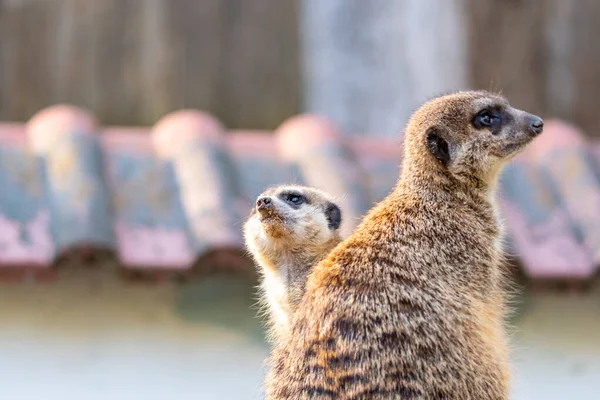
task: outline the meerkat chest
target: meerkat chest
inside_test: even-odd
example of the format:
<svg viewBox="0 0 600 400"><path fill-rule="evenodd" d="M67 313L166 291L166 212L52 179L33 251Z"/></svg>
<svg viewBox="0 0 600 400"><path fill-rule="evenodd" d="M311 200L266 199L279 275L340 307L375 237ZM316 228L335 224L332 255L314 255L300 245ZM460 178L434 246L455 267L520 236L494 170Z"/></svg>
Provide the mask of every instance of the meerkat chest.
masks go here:
<svg viewBox="0 0 600 400"><path fill-rule="evenodd" d="M279 270L274 271L272 270L265 270L263 273L263 280L261 284L265 298L269 308L269 312L273 315L275 321L282 324L286 324L288 321L288 316L289 312L288 307L287 290L287 286L285 282L282 278Z"/></svg>
<svg viewBox="0 0 600 400"><path fill-rule="evenodd" d="M272 300L282 304L288 303L290 299L290 294L295 290L297 286L301 286L306 276L308 269L300 259L288 260L281 256L277 268L270 270L265 270L263 285Z"/></svg>

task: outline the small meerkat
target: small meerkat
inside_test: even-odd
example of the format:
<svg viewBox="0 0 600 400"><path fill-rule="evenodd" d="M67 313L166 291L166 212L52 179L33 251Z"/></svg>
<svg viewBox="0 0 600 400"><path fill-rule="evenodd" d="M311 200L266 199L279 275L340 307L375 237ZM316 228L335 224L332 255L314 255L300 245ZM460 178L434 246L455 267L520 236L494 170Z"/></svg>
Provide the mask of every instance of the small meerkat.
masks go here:
<svg viewBox="0 0 600 400"><path fill-rule="evenodd" d="M405 130L404 157L399 181L389 196L371 210L351 236L334 248L323 261L316 265L308 277L304 295L290 321L290 333L275 345L270 360L271 366L266 382L266 398L274 400L349 399L486 399L497 400L509 398L510 368L504 325L505 303L501 240L502 227L495 198L498 176L503 166L542 132L543 122L539 117L511 107L504 97L482 91L472 91L443 96L425 103L411 118Z"/></svg>
<svg viewBox="0 0 600 400"><path fill-rule="evenodd" d="M259 196L249 218L244 226L244 236L247 248L257 263L262 277L261 287L262 298L266 304L269 317L270 339L280 338L287 332L289 317L294 311L304 292L306 279L313 266L323 259L331 249L341 241L339 231L342 218L340 208L328 194L317 189L300 186L286 185L268 189Z"/></svg>

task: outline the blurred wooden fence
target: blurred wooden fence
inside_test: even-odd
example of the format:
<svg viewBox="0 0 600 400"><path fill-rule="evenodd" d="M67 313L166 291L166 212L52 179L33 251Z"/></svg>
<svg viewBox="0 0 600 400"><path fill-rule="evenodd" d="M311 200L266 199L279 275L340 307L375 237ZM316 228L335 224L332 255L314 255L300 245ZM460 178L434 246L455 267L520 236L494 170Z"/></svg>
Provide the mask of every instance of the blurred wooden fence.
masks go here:
<svg viewBox="0 0 600 400"><path fill-rule="evenodd" d="M232 127L256 128L276 125L300 109L300 71L296 1L288 0L0 0L0 119L25 120L42 107L58 102L70 102L89 108L106 124L151 124L167 112L184 107L207 109Z"/></svg>
<svg viewBox="0 0 600 400"><path fill-rule="evenodd" d="M0 0L0 119L25 120L42 107L58 102L71 102L92 109L104 124L151 124L167 112L184 107L207 109L232 128L271 128L302 109L302 62L299 26L301 0L25 0ZM468 78L473 87L502 90L515 105L546 116L551 115L572 119L592 135L600 136L600 115L596 92L600 86L600 2L594 0L456 0L461 6L468 33ZM427 29L427 21L423 21L421 29Z"/></svg>

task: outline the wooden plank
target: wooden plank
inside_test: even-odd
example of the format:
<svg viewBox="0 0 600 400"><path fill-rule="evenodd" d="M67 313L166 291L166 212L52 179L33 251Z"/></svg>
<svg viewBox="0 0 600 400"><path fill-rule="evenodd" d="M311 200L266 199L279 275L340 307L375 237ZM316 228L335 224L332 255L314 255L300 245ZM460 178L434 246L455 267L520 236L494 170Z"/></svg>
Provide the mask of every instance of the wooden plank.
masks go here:
<svg viewBox="0 0 600 400"><path fill-rule="evenodd" d="M49 76L47 67L50 56L49 52L49 46L51 39L47 34L48 29L54 19L55 15L49 2L12 2L0 2L0 118L24 121L50 100L50 88L51 76Z"/></svg>
<svg viewBox="0 0 600 400"><path fill-rule="evenodd" d="M595 42L600 35L600 25L597 18L600 14L600 3L593 0L576 1L573 20L573 27L574 31L571 45L574 49L573 60L574 58L575 92L578 95L573 97L573 119L587 134L597 138L600 137L600 115L597 102L598 92L600 85L600 46Z"/></svg>
<svg viewBox="0 0 600 400"><path fill-rule="evenodd" d="M468 7L470 19L470 50L471 82L473 87L501 92L510 99L514 106L536 113L542 113L544 106L544 96L543 39L542 34L544 1L515 1L493 0L488 1L468 0Z"/></svg>
<svg viewBox="0 0 600 400"><path fill-rule="evenodd" d="M292 116L300 109L300 63L298 51L298 29L296 1L252 0L229 0L223 16L222 25L224 46L228 51L223 54L221 67L225 72L220 75L220 90L222 94L221 113L220 118L238 127L255 128L260 125L260 120L268 121L269 127L275 127L282 122L281 116Z"/></svg>
<svg viewBox="0 0 600 400"><path fill-rule="evenodd" d="M574 99L576 95L575 90L575 82L574 67L576 50L572 44L574 37L575 12L580 0L545 0L544 15L544 40L545 44L544 53L546 73L544 74L545 100L545 114L557 118L571 119L573 114Z"/></svg>

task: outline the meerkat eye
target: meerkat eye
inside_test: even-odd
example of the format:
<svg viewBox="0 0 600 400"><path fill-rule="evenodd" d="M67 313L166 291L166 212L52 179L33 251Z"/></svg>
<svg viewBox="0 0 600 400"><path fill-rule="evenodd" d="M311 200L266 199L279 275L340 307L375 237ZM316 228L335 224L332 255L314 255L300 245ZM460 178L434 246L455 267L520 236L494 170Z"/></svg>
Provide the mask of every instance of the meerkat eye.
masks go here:
<svg viewBox="0 0 600 400"><path fill-rule="evenodd" d="M303 203L304 202L304 198L301 195L297 194L288 194L287 198L285 199L289 202L295 205L299 205Z"/></svg>
<svg viewBox="0 0 600 400"><path fill-rule="evenodd" d="M479 129L491 127L498 124L500 121L499 117L488 110L483 110L477 114L473 120L473 125Z"/></svg>

